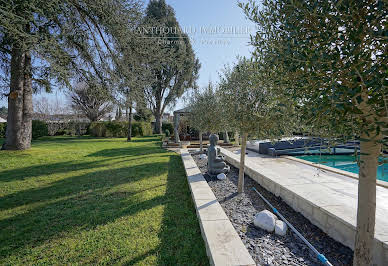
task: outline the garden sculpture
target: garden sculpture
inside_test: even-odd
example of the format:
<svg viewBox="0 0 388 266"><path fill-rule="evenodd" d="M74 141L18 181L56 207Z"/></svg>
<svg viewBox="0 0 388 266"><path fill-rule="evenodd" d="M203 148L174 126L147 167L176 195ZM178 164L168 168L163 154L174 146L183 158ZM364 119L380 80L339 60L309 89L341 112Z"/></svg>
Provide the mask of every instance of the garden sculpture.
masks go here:
<svg viewBox="0 0 388 266"><path fill-rule="evenodd" d="M218 136L214 134L211 134L209 138L210 144L210 145L208 149L208 165L207 163L208 170L208 174L213 176L216 175L223 173L227 174L230 170L230 167L226 165L222 157L218 155L218 151L216 148L217 143L218 139Z"/></svg>

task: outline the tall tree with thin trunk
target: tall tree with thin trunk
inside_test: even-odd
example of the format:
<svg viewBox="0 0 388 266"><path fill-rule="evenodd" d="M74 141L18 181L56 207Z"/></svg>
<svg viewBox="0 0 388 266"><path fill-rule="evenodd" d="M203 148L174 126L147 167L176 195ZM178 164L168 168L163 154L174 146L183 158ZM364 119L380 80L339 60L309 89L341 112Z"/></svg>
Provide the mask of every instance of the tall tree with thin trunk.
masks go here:
<svg viewBox="0 0 388 266"><path fill-rule="evenodd" d="M182 96L187 90L196 88L196 82L198 75L200 64L193 51L188 35L184 33L176 19L174 11L172 7L166 4L165 0L151 0L148 5L146 12L145 23L147 26L143 28L142 33L152 40L157 46L153 53L149 55L148 68L152 71L153 75L151 82L146 88L145 95L151 107L156 120L155 125L155 133L161 134L162 116L167 107L173 106L178 98Z"/></svg>
<svg viewBox="0 0 388 266"><path fill-rule="evenodd" d="M252 43L256 48L254 55L263 59L264 64L268 72L273 72L274 81L287 97L292 97L296 101L303 120L310 125L313 134L338 140L358 139L360 143L360 165L358 191L357 230L355 240L353 265L373 265L373 246L376 205L376 177L379 155L387 145L386 131L388 120L387 116L388 84L388 50L387 33L388 3L384 1L369 0L365 1L348 0L344 1L308 1L264 0L260 6L254 0L241 5L249 18L257 24L258 28L256 35L252 37Z"/></svg>

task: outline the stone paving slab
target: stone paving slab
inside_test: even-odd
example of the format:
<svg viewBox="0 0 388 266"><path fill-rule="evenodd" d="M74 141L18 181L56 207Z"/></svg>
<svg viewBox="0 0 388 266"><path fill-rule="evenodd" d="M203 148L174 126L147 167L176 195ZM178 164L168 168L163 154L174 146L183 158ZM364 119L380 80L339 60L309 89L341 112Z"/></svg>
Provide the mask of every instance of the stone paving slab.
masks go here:
<svg viewBox="0 0 388 266"><path fill-rule="evenodd" d="M207 252L209 259L210 265L255 265L255 263L221 206L215 196L187 149L181 149L180 153L185 168L190 189L200 224L202 236L205 242Z"/></svg>
<svg viewBox="0 0 388 266"><path fill-rule="evenodd" d="M245 173L268 190L280 197L296 210L301 213L330 236L336 240L353 249L356 229L356 224L358 189L358 180L338 173L317 168L310 164L305 164L299 161L280 157L275 158L262 155L249 150L246 159L246 166ZM388 189L382 186L376 186L376 218L374 252L374 263L377 265L388 265ZM236 167L239 167L240 156L239 151L232 151L221 148L221 152L227 161Z"/></svg>

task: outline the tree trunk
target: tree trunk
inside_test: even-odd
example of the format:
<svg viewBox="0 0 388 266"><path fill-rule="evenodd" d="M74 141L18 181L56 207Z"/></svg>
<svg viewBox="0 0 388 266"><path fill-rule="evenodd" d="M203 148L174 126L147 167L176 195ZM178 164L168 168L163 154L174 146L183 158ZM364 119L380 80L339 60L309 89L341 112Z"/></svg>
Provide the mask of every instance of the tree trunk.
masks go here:
<svg viewBox="0 0 388 266"><path fill-rule="evenodd" d="M372 265L373 246L375 223L376 201L376 178L378 163L378 159L381 149L381 144L374 140L368 141L360 141L360 168L359 173L358 196L357 223L357 228L354 253L353 265L357 266ZM370 139L370 135L362 134L360 139Z"/></svg>
<svg viewBox="0 0 388 266"><path fill-rule="evenodd" d="M133 117L132 110L132 102L129 106L129 114L127 110L127 112L128 116L127 114L128 120L128 132L127 141L130 142L132 137L131 134L132 136L132 121Z"/></svg>
<svg viewBox="0 0 388 266"><path fill-rule="evenodd" d="M203 142L202 133L203 132L199 131L199 135L200 147L200 152L204 151L203 150Z"/></svg>
<svg viewBox="0 0 388 266"><path fill-rule="evenodd" d="M240 145L239 140L239 135L238 131L235 131L234 135L235 141L235 143L238 147Z"/></svg>
<svg viewBox="0 0 388 266"><path fill-rule="evenodd" d="M155 117L155 133L157 134L161 134L162 132L162 121L160 112L156 112Z"/></svg>
<svg viewBox="0 0 388 266"><path fill-rule="evenodd" d="M230 143L230 142L227 130L225 130L224 135L224 143Z"/></svg>
<svg viewBox="0 0 388 266"><path fill-rule="evenodd" d="M244 191L244 177L245 159L246 148L247 138L247 133L243 133L242 138L241 148L240 161L239 173L238 186L238 193L243 193Z"/></svg>
<svg viewBox="0 0 388 266"><path fill-rule="evenodd" d="M10 93L8 97L8 114L7 121L6 138L2 148L6 150L22 150L29 149L31 145L32 131L32 114L33 110L32 101L32 88L31 65L31 57L29 53L24 51L18 46L14 45L11 54L11 72Z"/></svg>

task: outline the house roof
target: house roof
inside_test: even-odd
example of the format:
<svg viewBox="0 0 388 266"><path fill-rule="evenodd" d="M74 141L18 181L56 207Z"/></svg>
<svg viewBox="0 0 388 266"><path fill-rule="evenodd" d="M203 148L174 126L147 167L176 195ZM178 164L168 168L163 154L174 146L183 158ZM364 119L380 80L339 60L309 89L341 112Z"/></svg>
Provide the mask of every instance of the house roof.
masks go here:
<svg viewBox="0 0 388 266"><path fill-rule="evenodd" d="M188 107L187 107L174 111L174 114L186 114L191 112L190 108Z"/></svg>
<svg viewBox="0 0 388 266"><path fill-rule="evenodd" d="M7 122L6 120L1 117L0 118L0 123Z"/></svg>

